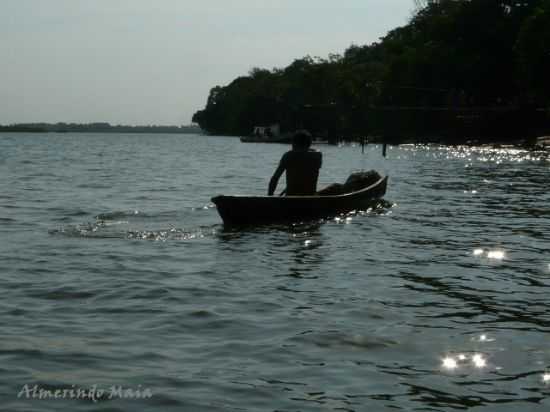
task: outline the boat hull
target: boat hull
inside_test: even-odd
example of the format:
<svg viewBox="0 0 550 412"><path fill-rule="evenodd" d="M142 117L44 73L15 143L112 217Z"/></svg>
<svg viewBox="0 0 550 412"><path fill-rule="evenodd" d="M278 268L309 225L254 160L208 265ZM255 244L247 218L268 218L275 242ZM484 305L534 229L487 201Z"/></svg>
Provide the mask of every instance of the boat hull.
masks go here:
<svg viewBox="0 0 550 412"><path fill-rule="evenodd" d="M363 210L372 205L373 201L382 198L386 191L388 177L384 177L371 185L358 191L341 195L327 196L287 196L283 197L263 196L215 196L211 201L217 206L217 210L226 225L242 225L285 221L308 220L326 217L357 210Z"/></svg>

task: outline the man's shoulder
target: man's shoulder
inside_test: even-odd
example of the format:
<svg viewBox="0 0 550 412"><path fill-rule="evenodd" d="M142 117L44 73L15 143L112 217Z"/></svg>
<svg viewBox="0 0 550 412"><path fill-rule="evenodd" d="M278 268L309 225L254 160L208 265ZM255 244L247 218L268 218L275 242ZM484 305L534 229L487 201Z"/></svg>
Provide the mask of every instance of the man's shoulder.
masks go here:
<svg viewBox="0 0 550 412"><path fill-rule="evenodd" d="M283 156L322 156L321 152L315 149L310 148L306 151L294 150L290 150L286 152Z"/></svg>
<svg viewBox="0 0 550 412"><path fill-rule="evenodd" d="M281 160L286 160L293 156L293 152L294 151L290 150L286 152L282 155Z"/></svg>
<svg viewBox="0 0 550 412"><path fill-rule="evenodd" d="M313 149L309 149L308 153L307 151L307 156L311 158L311 159L315 159L315 161L320 161L322 158L322 154L320 151Z"/></svg>

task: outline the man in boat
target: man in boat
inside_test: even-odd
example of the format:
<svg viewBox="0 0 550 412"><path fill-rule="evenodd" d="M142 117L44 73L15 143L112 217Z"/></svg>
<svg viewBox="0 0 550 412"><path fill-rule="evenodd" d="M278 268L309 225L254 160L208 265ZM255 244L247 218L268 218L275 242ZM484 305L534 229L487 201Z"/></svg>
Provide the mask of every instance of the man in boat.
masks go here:
<svg viewBox="0 0 550 412"><path fill-rule="evenodd" d="M269 182L268 195L272 196L274 193L281 175L286 171L286 195L289 196L315 195L319 171L322 164L322 153L310 148L312 141L310 133L304 130L296 132L293 137L292 144L292 149L284 154L281 159L278 167Z"/></svg>

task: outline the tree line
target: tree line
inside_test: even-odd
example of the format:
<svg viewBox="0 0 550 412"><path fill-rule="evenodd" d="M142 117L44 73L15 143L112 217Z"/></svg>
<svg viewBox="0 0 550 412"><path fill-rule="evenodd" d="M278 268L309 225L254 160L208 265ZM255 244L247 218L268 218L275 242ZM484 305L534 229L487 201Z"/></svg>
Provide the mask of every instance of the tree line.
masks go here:
<svg viewBox="0 0 550 412"><path fill-rule="evenodd" d="M0 132L30 132L43 133L48 132L61 133L65 133L69 132L74 133L174 133L178 134L189 133L202 133L201 129L197 125L179 126L147 125L143 126L118 125L114 125L104 122L87 123L83 124L77 123L68 123L60 122L58 123L25 123L13 124L4 126L0 125Z"/></svg>
<svg viewBox="0 0 550 412"><path fill-rule="evenodd" d="M279 123L284 131L304 127L318 134L351 138L367 134L391 136L398 139L405 135L450 135L457 133L483 136L505 134L526 133L525 126L533 134L541 132L547 125L550 98L550 0L416 0L416 10L407 25L390 31L378 42L366 45L351 45L341 54L333 54L325 58L307 56L295 60L285 68L264 69L256 68L225 86L212 87L205 108L196 112L192 119L204 130L213 134L238 135L249 134L254 126Z"/></svg>

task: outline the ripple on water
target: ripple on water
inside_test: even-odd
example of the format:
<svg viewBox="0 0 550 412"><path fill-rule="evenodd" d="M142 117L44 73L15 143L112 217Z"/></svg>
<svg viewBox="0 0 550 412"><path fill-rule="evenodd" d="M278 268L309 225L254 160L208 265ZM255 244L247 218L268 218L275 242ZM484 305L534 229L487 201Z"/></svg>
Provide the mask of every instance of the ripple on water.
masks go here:
<svg viewBox="0 0 550 412"><path fill-rule="evenodd" d="M93 298L97 294L91 291L85 291L77 290L66 288L59 288L61 289L49 290L38 289L30 290L26 291L27 296L34 298L61 301L76 299L78 300L82 299L86 299Z"/></svg>
<svg viewBox="0 0 550 412"><path fill-rule="evenodd" d="M169 240L180 241L196 240L215 236L221 226L217 224L209 227L202 227L190 230L186 230L173 227L165 230L139 230L131 229L131 222L127 221L112 221L108 222L102 221L97 222L77 225L67 225L57 229L50 229L49 233L53 235L60 235L68 237L93 238L100 239L117 239L140 240L165 241Z"/></svg>
<svg viewBox="0 0 550 412"><path fill-rule="evenodd" d="M130 210L126 211L116 211L101 213L94 217L101 221L116 220L123 219L129 217L141 215L140 216L146 217L148 216L144 213L137 210Z"/></svg>

